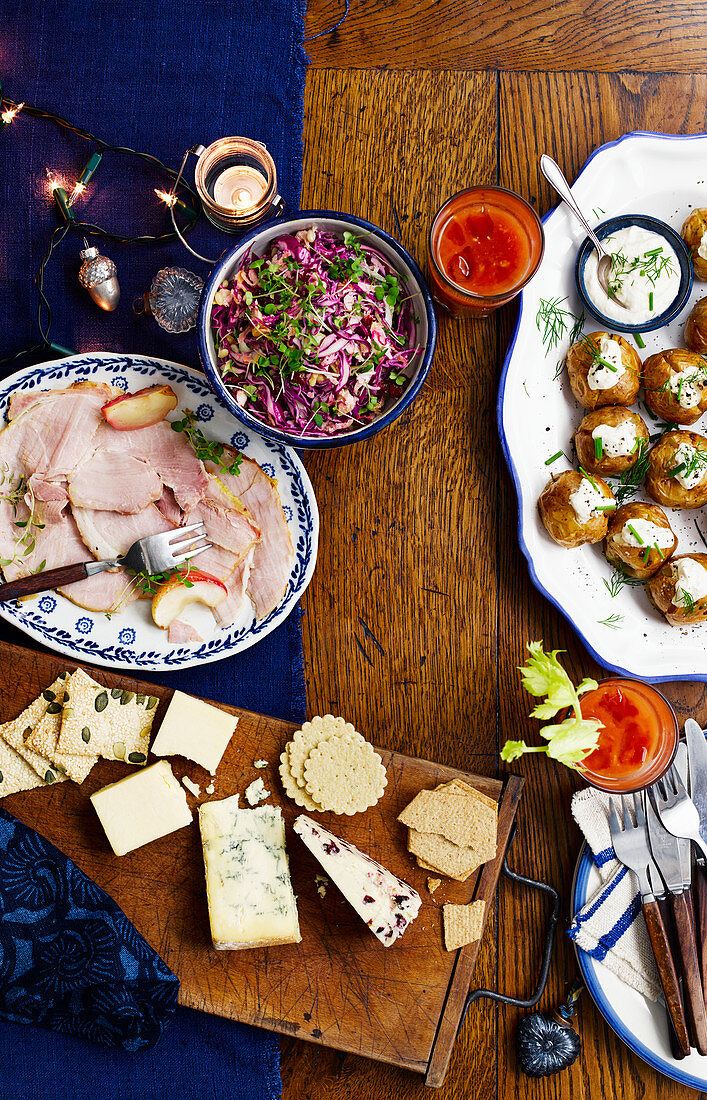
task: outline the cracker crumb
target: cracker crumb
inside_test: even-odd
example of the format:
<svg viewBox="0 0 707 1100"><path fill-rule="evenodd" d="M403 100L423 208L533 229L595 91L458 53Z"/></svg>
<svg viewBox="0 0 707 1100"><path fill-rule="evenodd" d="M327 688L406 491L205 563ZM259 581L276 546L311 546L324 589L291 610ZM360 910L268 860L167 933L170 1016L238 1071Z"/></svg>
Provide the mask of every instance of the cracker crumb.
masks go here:
<svg viewBox="0 0 707 1100"><path fill-rule="evenodd" d="M268 767L268 761L264 759L254 761L254 767L258 769L262 769Z"/></svg>
<svg viewBox="0 0 707 1100"><path fill-rule="evenodd" d="M215 789L214 784L212 781L206 788L206 793L209 794L213 794Z"/></svg>
<svg viewBox="0 0 707 1100"><path fill-rule="evenodd" d="M315 883L318 895L323 899L326 895L329 884L329 880L326 876L317 874L315 877Z"/></svg>
<svg viewBox="0 0 707 1100"><path fill-rule="evenodd" d="M441 884L441 879L433 877L428 877L427 882L427 887L430 894L434 894L434 893Z"/></svg>
<svg viewBox="0 0 707 1100"><path fill-rule="evenodd" d="M270 791L266 789L262 779L258 778L251 783L247 788L245 792L246 799L250 806L255 806L266 799L270 796Z"/></svg>
<svg viewBox="0 0 707 1100"><path fill-rule="evenodd" d="M486 901L480 900L467 905L445 904L443 908L444 938L446 950L450 951L467 945L479 939L482 933Z"/></svg>
<svg viewBox="0 0 707 1100"><path fill-rule="evenodd" d="M192 781L187 775L183 776L181 781L185 788L191 792L195 797L199 797L201 793L201 789L198 783Z"/></svg>

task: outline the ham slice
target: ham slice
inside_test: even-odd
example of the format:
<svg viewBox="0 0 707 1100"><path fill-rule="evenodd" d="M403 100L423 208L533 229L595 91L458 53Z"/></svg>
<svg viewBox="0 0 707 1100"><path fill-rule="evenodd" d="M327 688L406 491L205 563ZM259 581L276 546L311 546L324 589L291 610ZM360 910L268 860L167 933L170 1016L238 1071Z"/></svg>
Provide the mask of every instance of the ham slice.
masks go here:
<svg viewBox="0 0 707 1100"><path fill-rule="evenodd" d="M229 595L212 609L215 618L218 625L223 628L228 628L241 617L247 601L246 590L255 549L253 548L225 580Z"/></svg>
<svg viewBox="0 0 707 1100"><path fill-rule="evenodd" d="M204 523L207 536L213 544L231 552L235 556L236 562L241 561L260 539L260 529L239 500L226 490L213 476L209 474L207 497L185 514L183 522L189 524L200 521Z"/></svg>
<svg viewBox="0 0 707 1100"><path fill-rule="evenodd" d="M203 640L194 627L179 620L173 620L168 629L168 641L173 644L182 644L190 642L201 642Z"/></svg>
<svg viewBox="0 0 707 1100"><path fill-rule="evenodd" d="M34 515L37 523L49 526L61 522L69 505L69 499L65 482L46 482L39 475L33 474L28 480L28 491L25 495L25 502L30 508L34 499Z"/></svg>
<svg viewBox="0 0 707 1100"><path fill-rule="evenodd" d="M247 583L247 592L254 606L257 620L267 616L279 603L287 587L294 561L294 553L288 525L281 503L276 481L267 476L256 462L241 455L239 473L235 475L208 463L208 469L228 491L240 500L261 530L261 540L255 547L252 566ZM224 447L225 461L233 462L239 454L230 447Z"/></svg>
<svg viewBox="0 0 707 1100"><path fill-rule="evenodd" d="M149 427L115 434L121 436L121 447L127 448L131 454L144 459L156 472L164 484L173 490L177 504L184 510L192 509L203 497L208 487L208 480L202 463L184 435L174 432L166 420Z"/></svg>
<svg viewBox="0 0 707 1100"><path fill-rule="evenodd" d="M72 505L83 508L128 514L139 513L161 497L163 490L162 481L154 470L144 459L117 449L108 449L100 447L89 458L85 458L68 477L68 492Z"/></svg>
<svg viewBox="0 0 707 1100"><path fill-rule="evenodd" d="M176 502L173 490L165 488L160 498L155 504L165 518L175 526L180 526L184 521L184 514L182 510Z"/></svg>
<svg viewBox="0 0 707 1100"><path fill-rule="evenodd" d="M97 560L107 560L122 556L135 541L146 536L175 530L173 526L161 514L154 504L137 513L127 514L75 507L72 510L81 537L85 545Z"/></svg>

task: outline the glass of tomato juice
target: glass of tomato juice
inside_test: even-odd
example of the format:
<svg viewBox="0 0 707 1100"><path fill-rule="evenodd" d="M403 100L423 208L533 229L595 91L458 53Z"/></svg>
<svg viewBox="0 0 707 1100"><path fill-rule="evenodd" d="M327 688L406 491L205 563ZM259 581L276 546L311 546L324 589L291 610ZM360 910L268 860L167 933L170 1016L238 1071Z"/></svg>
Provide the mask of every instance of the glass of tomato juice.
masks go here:
<svg viewBox="0 0 707 1100"><path fill-rule="evenodd" d="M579 772L590 785L605 791L624 793L640 790L660 779L672 763L678 746L679 730L676 716L670 704L660 692L642 681L618 678L601 681L595 690L587 692L581 699L582 717L598 719L603 724L597 746L583 761Z"/></svg>
<svg viewBox="0 0 707 1100"><path fill-rule="evenodd" d="M430 233L430 273L434 299L453 315L487 315L516 296L537 271L544 251L543 227L537 214L523 198L506 188L490 185L469 188L458 193L445 202L434 219Z"/></svg>

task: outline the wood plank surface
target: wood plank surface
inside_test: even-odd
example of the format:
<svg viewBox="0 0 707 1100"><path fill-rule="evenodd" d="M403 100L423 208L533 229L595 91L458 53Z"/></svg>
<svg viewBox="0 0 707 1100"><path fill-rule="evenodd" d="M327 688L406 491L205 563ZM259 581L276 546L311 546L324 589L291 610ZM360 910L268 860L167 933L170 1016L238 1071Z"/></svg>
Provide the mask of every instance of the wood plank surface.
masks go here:
<svg viewBox="0 0 707 1100"><path fill-rule="evenodd" d="M348 819L332 814L316 815L324 826L349 840L413 886L422 898L422 909L399 943L383 949L332 884L322 899L314 882L320 867L290 830L300 811L282 792L277 769L281 753L297 725L224 706L239 721L214 780L199 766L183 758L169 760L178 779L186 773L202 792L186 796L193 812L201 802L241 794L256 777L266 780L270 805L280 805L288 830L288 852L302 935L301 943L241 952L216 951L211 944L201 845L197 822L120 858L113 854L89 798L97 790L135 771L122 763L100 760L82 785L67 782L7 796L2 806L51 841L112 897L180 979L180 1004L398 1066L443 1081L480 946L478 941L451 953L443 948L441 909L445 902L492 901L504 852L520 796L522 781L512 776L503 791L502 782L380 749L388 784L378 805ZM445 879L433 897L426 888L428 872L419 868L407 851L407 831L396 818L419 791L461 777L499 802L499 855L462 883ZM0 643L0 722L12 720L64 671L76 668L72 661ZM152 734L157 733L174 691L119 674L90 670L100 683L160 698ZM254 760L268 760L267 771L254 768Z"/></svg>
<svg viewBox="0 0 707 1100"><path fill-rule="evenodd" d="M705 73L707 67L704 40L707 11L705 0L628 0L612 6L592 0L560 0L550 5L541 0L513 0L502 4L495 0L477 0L473 3L460 3L456 0L352 0L347 21L330 36L320 38L306 45L316 67L461 70L467 69L599 71L613 72L625 69L653 72ZM314 34L334 24L344 12L344 0L310 0L307 19L307 34Z"/></svg>

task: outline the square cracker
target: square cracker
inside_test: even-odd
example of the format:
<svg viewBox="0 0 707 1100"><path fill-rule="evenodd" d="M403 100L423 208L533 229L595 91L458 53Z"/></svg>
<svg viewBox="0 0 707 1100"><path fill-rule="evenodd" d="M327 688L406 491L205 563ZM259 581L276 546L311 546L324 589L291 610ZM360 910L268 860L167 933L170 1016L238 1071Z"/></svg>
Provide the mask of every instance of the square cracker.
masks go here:
<svg viewBox="0 0 707 1100"><path fill-rule="evenodd" d="M140 695L122 688L106 688L96 682L80 668L67 680L66 688L69 698L65 704L57 748L61 753L96 755L113 760L119 760L141 765L146 764L151 729L159 701L157 697Z"/></svg>
<svg viewBox="0 0 707 1100"><path fill-rule="evenodd" d="M454 784L432 790L421 790L399 816L397 820L419 832L438 833L460 847L472 847L484 863L496 856L497 804L478 792L473 788L463 789Z"/></svg>
<svg viewBox="0 0 707 1100"><path fill-rule="evenodd" d="M64 673L59 677L13 721L0 725L0 737L33 768L39 777L48 783L59 781L65 777L53 766L53 761L39 750L27 745L25 739L40 720L48 711L59 718L64 700L65 683L69 673Z"/></svg>
<svg viewBox="0 0 707 1100"><path fill-rule="evenodd" d="M0 739L0 798L19 792L47 785L28 763L5 742Z"/></svg>
<svg viewBox="0 0 707 1100"><path fill-rule="evenodd" d="M44 755L61 771L69 778L78 783L82 783L98 760L98 756L79 754L60 753L57 749L57 743L60 731L62 718L61 714L47 713L33 729L28 737L25 745Z"/></svg>
<svg viewBox="0 0 707 1100"><path fill-rule="evenodd" d="M466 905L452 904L444 904L443 909L444 937L446 950L451 951L480 939L482 933L486 903L483 899Z"/></svg>
<svg viewBox="0 0 707 1100"><path fill-rule="evenodd" d="M409 829L408 838L408 851L425 861L426 867L458 881L465 881L483 862L474 849L455 845L439 834L418 832L414 829Z"/></svg>

